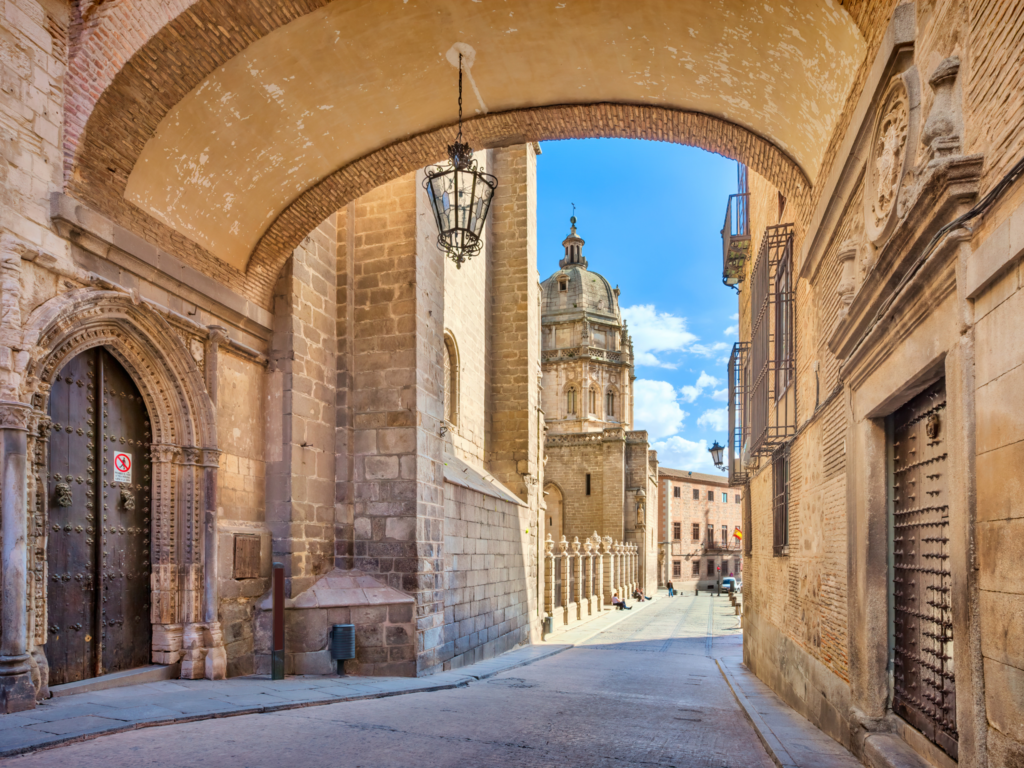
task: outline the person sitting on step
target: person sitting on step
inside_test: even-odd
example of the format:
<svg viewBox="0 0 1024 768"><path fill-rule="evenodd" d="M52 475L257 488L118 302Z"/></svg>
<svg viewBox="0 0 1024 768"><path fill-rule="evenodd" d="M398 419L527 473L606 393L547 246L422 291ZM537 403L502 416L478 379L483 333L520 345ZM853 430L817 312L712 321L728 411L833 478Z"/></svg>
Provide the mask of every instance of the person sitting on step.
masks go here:
<svg viewBox="0 0 1024 768"><path fill-rule="evenodd" d="M613 593L612 600L612 604L619 610L632 610L632 607L626 605L625 601L620 598L617 593Z"/></svg>

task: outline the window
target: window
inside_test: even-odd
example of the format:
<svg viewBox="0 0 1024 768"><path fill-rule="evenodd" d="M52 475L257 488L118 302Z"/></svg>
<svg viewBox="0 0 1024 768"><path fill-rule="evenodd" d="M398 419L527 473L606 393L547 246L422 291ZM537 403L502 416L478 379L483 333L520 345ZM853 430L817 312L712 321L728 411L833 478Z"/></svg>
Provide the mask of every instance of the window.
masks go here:
<svg viewBox="0 0 1024 768"><path fill-rule="evenodd" d="M576 414L577 410L577 396L575 387L570 387L567 392L567 415L571 416Z"/></svg>
<svg viewBox="0 0 1024 768"><path fill-rule="evenodd" d="M705 543L708 548L714 546L714 526L711 524L707 524L706 534L706 538Z"/></svg>
<svg viewBox="0 0 1024 768"><path fill-rule="evenodd" d="M593 387L588 390L589 410L589 414L597 414L596 405L596 391Z"/></svg>
<svg viewBox="0 0 1024 768"><path fill-rule="evenodd" d="M740 505L741 501L741 495L739 494L735 494L735 503Z"/></svg>
<svg viewBox="0 0 1024 768"><path fill-rule="evenodd" d="M777 556L787 554L788 546L788 496L789 474L788 448L784 446L774 454L772 465L773 483L773 554Z"/></svg>
<svg viewBox="0 0 1024 768"><path fill-rule="evenodd" d="M724 577L730 575L730 560L723 560L722 565L722 570L721 572Z"/></svg>
<svg viewBox="0 0 1024 768"><path fill-rule="evenodd" d="M568 286L568 279L559 279L558 286L559 292L567 292Z"/></svg>
<svg viewBox="0 0 1024 768"><path fill-rule="evenodd" d="M737 573L741 573L742 571L742 559L738 559L737 562Z"/></svg>
<svg viewBox="0 0 1024 768"><path fill-rule="evenodd" d="M606 418L610 419L615 413L615 395L613 391L608 391L606 395Z"/></svg>
<svg viewBox="0 0 1024 768"><path fill-rule="evenodd" d="M692 541L699 541L700 537L700 523L692 523Z"/></svg>
<svg viewBox="0 0 1024 768"><path fill-rule="evenodd" d="M775 356L776 364L775 373L776 377L775 396L777 400L783 396L792 378L793 369L792 362L792 312L793 305L791 281L791 259L787 256L780 260L776 273L775 334Z"/></svg>
<svg viewBox="0 0 1024 768"><path fill-rule="evenodd" d="M677 541L681 539L681 523L677 522L673 524L673 540L677 540Z"/></svg>
<svg viewBox="0 0 1024 768"><path fill-rule="evenodd" d="M676 498L680 498L681 494L681 490L680 487L676 486L673 489L673 496Z"/></svg>
<svg viewBox="0 0 1024 768"><path fill-rule="evenodd" d="M673 577L681 577L681 562L676 559L673 563Z"/></svg>
<svg viewBox="0 0 1024 768"><path fill-rule="evenodd" d="M693 577L699 577L700 573L699 574L699 569L700 563L695 559L692 563L692 568L691 572Z"/></svg>
<svg viewBox="0 0 1024 768"><path fill-rule="evenodd" d="M587 496L591 495L591 474L587 473L585 476L585 493Z"/></svg>
<svg viewBox="0 0 1024 768"><path fill-rule="evenodd" d="M713 577L715 574L715 562L712 558L707 561L707 571L706 575L709 577Z"/></svg>
<svg viewBox="0 0 1024 768"><path fill-rule="evenodd" d="M723 491L722 496L722 503L727 503L728 501L728 493Z"/></svg>
<svg viewBox="0 0 1024 768"><path fill-rule="evenodd" d="M446 332L444 336L443 356L444 370L444 418L450 425L455 426L458 422L459 361L457 347L454 338L450 333Z"/></svg>
<svg viewBox="0 0 1024 768"><path fill-rule="evenodd" d="M710 490L706 493L708 493L708 501L714 501L714 490Z"/></svg>
<svg viewBox="0 0 1024 768"><path fill-rule="evenodd" d="M693 494L693 499L695 500L699 500L700 498L700 494L699 489L695 488L694 488L692 492Z"/></svg>
<svg viewBox="0 0 1024 768"><path fill-rule="evenodd" d="M723 546L727 546L729 542L728 531L728 525L721 525L721 542Z"/></svg>
<svg viewBox="0 0 1024 768"><path fill-rule="evenodd" d="M794 225L786 224L766 228L751 278L751 312L754 319L749 350L744 366L749 364L750 380L743 383L743 422L749 425L749 432L734 440L752 457L768 457L795 433L795 397L791 388L795 367L795 350L793 340L793 318L794 292L792 269Z"/></svg>

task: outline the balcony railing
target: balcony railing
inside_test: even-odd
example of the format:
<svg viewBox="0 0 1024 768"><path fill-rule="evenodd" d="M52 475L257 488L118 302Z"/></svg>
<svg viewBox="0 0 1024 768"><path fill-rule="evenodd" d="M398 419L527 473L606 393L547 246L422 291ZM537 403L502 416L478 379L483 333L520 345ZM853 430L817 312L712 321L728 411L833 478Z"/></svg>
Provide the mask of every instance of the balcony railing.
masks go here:
<svg viewBox="0 0 1024 768"><path fill-rule="evenodd" d="M729 195L723 228L721 232L723 244L723 282L729 286L735 286L743 280L743 269L750 250L751 238L748 213L749 193Z"/></svg>

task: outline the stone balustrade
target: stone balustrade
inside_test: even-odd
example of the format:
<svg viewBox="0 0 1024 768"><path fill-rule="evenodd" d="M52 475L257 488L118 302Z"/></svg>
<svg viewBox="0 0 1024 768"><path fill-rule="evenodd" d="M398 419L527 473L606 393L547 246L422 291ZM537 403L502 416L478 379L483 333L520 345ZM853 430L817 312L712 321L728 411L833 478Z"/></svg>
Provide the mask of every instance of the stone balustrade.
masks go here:
<svg viewBox="0 0 1024 768"><path fill-rule="evenodd" d="M613 593L630 601L639 583L639 553L637 544L615 541L610 537L601 538L596 532L581 542L577 536L570 542L564 535L558 543L548 534L545 544L544 567L544 605L546 614L554 618L553 631L585 621L611 608Z"/></svg>

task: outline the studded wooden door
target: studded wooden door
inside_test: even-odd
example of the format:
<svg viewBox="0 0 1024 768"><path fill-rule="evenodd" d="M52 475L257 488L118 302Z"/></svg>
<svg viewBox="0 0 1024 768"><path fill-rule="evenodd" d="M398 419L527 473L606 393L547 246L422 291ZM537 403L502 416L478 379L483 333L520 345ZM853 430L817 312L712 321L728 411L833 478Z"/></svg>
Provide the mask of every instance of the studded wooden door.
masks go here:
<svg viewBox="0 0 1024 768"><path fill-rule="evenodd" d="M894 673L893 710L956 760L958 751L955 683L953 665L953 626L950 602L949 520L950 504L948 485L946 403L944 380L940 381L898 410L893 419L893 555Z"/></svg>
<svg viewBox="0 0 1024 768"><path fill-rule="evenodd" d="M51 686L149 664L152 633L150 618L150 428L145 404L129 375L109 352L99 347L77 356L63 369L51 388L49 412L52 424L49 442L48 507L48 637L46 647Z"/></svg>

